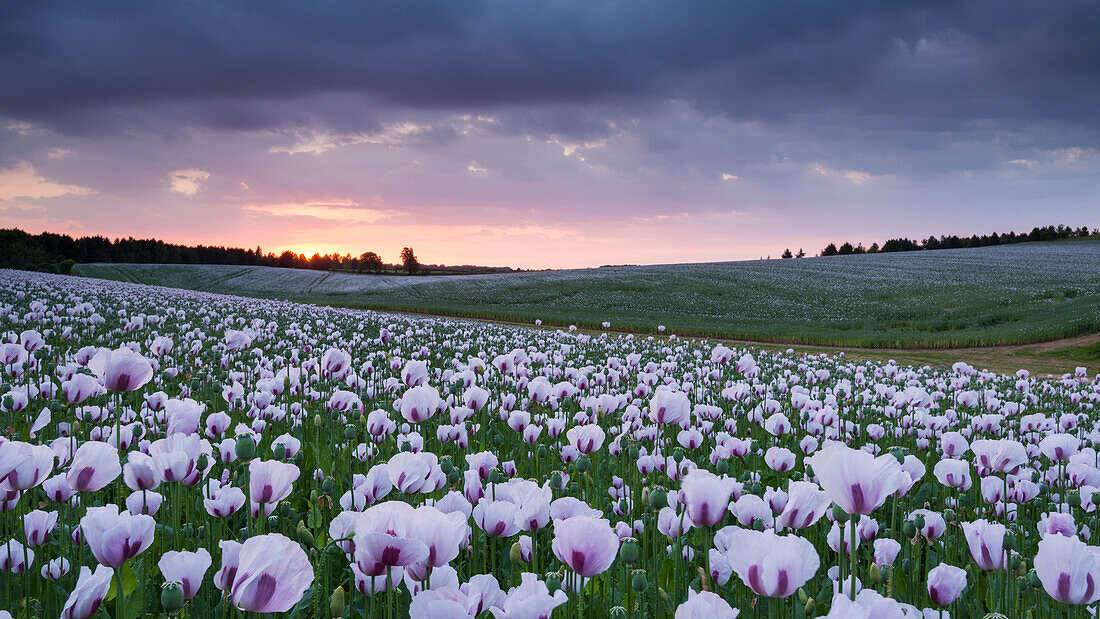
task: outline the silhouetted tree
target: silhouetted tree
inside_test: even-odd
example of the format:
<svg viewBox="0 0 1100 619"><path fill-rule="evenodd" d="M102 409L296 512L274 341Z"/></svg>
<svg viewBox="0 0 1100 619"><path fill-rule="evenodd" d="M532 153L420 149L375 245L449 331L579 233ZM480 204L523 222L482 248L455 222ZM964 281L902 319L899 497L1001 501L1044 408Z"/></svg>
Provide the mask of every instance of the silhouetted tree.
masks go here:
<svg viewBox="0 0 1100 619"><path fill-rule="evenodd" d="M785 249L781 256L782 259L788 259L793 258L793 254L789 248Z"/></svg>
<svg viewBox="0 0 1100 619"><path fill-rule="evenodd" d="M838 251L839 255L849 255L853 253L853 247L850 242L844 242L840 247Z"/></svg>
<svg viewBox="0 0 1100 619"><path fill-rule="evenodd" d="M823 250L821 256L833 256L838 255L838 251L836 245L833 243L829 243Z"/></svg>
<svg viewBox="0 0 1100 619"><path fill-rule="evenodd" d="M360 269L370 272L381 272L383 263L379 255L371 250L361 255L360 260Z"/></svg>
<svg viewBox="0 0 1100 619"><path fill-rule="evenodd" d="M410 247L404 247L401 252L400 256L403 269L410 275L414 275L419 272L420 265L415 255L414 250Z"/></svg>
<svg viewBox="0 0 1100 619"><path fill-rule="evenodd" d="M804 258L806 254L805 253L805 252L801 247L796 255L797 258Z"/></svg>

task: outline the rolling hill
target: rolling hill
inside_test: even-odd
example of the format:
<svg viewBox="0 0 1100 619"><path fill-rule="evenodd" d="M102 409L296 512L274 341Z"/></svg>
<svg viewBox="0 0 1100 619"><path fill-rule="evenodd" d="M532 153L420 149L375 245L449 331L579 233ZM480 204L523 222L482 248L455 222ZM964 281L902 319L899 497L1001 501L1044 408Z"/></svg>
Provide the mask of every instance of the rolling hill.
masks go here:
<svg viewBox="0 0 1100 619"><path fill-rule="evenodd" d="M323 304L525 322L533 321L598 329L605 320L615 329L654 333L660 323L677 334L784 343L889 348L942 348L1038 342L1100 331L1100 240L1021 244L980 248L797 259L623 267L463 276L366 275L277 268L197 265L79 264L79 275L231 294Z"/></svg>

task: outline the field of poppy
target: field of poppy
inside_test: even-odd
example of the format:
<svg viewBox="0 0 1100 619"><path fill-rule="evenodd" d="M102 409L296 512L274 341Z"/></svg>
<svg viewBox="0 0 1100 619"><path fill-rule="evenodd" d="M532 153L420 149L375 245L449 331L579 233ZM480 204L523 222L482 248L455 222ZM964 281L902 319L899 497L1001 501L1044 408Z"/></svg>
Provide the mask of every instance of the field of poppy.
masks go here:
<svg viewBox="0 0 1100 619"><path fill-rule="evenodd" d="M85 278L0 270L0 571L0 617L248 617L337 618L736 617L945 618L1090 616L1100 600L1100 552L1092 539L1100 528L1099 382L1083 367L1056 378L985 372L964 363L939 369L652 336L572 329L550 330L255 299ZM1056 282L1062 291L1091 286L1096 274L1079 271Z"/></svg>
<svg viewBox="0 0 1100 619"><path fill-rule="evenodd" d="M652 334L659 323L682 335L791 344L885 348L945 348L1031 343L1100 332L1100 241L1070 241L949 250L720 263L607 268L467 276L381 276L261 267L177 265L89 264L76 267L85 276L231 294L369 309L421 312L458 317L528 322L540 319L551 325L598 329L608 320L612 329Z"/></svg>

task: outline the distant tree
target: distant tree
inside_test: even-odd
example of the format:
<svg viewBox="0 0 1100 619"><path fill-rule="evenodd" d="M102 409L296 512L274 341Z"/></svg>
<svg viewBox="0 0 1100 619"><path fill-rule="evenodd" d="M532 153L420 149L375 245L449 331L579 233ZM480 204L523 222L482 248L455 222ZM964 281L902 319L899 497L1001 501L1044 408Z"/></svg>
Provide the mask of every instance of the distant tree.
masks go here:
<svg viewBox="0 0 1100 619"><path fill-rule="evenodd" d="M867 249L868 253L878 253L879 251L879 246L877 242L874 242L868 250Z"/></svg>
<svg viewBox="0 0 1100 619"><path fill-rule="evenodd" d="M866 249L862 243L861 241L853 250L854 255L855 254L863 254L867 253Z"/></svg>
<svg viewBox="0 0 1100 619"><path fill-rule="evenodd" d="M420 265L415 255L414 250L410 247L404 247L401 252L400 256L403 269L410 275L414 275L420 271Z"/></svg>
<svg viewBox="0 0 1100 619"><path fill-rule="evenodd" d="M836 245L833 243L829 243L823 250L821 256L833 256L838 255L838 251Z"/></svg>
<svg viewBox="0 0 1100 619"><path fill-rule="evenodd" d="M854 249L850 242L844 242L840 247L838 251L839 255L848 255L852 254Z"/></svg>
<svg viewBox="0 0 1100 619"><path fill-rule="evenodd" d="M785 249L781 256L782 259L788 259L793 258L793 254L789 248Z"/></svg>
<svg viewBox="0 0 1100 619"><path fill-rule="evenodd" d="M361 255L360 260L360 269L370 272L381 272L383 264L379 255L371 250Z"/></svg>
<svg viewBox="0 0 1100 619"><path fill-rule="evenodd" d="M805 253L805 252L801 247L796 255L797 258L804 258L806 254Z"/></svg>

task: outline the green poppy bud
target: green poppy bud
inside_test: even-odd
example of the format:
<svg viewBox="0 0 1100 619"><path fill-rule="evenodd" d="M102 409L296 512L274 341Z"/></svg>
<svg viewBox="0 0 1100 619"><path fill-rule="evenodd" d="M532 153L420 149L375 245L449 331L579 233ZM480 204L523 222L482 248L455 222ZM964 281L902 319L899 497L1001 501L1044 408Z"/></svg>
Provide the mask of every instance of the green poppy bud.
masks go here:
<svg viewBox="0 0 1100 619"><path fill-rule="evenodd" d="M581 456L576 462L575 464L577 471L583 473L587 471L591 468L591 461L585 456Z"/></svg>
<svg viewBox="0 0 1100 619"><path fill-rule="evenodd" d="M849 519L849 515L838 505L833 505L833 512L834 520L838 523L842 525L846 523Z"/></svg>
<svg viewBox="0 0 1100 619"><path fill-rule="evenodd" d="M330 598L330 604L329 608L330 614L330 618L335 619L343 616L345 605L345 591L343 587L339 585L333 592Z"/></svg>

